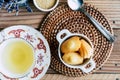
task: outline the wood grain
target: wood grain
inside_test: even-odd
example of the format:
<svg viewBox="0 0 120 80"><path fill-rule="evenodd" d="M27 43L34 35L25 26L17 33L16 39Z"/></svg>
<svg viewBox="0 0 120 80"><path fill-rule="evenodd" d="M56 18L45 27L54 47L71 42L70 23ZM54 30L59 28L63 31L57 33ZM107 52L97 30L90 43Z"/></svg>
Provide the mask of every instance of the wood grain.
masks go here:
<svg viewBox="0 0 120 80"><path fill-rule="evenodd" d="M62 75L56 74L47 74L40 80L120 80L120 74L91 74L86 76L80 77L70 77Z"/></svg>
<svg viewBox="0 0 120 80"><path fill-rule="evenodd" d="M1 28L6 27L13 25L22 24L31 25L35 24L34 25L33 27L37 28L39 23L43 20L43 18L47 13L39 11L40 10L36 9L34 5L33 4L32 2L30 5L32 7L33 11L33 13L29 13L25 11L27 10L23 8L20 8L20 11L19 16L15 16L15 12L13 13L7 13L7 11L3 9L1 10L0 11L0 26ZM113 0L115 1L111 0L106 0L102 1L98 0L85 0L85 2L90 4L94 6L106 16L110 22L112 26L111 27L115 28L119 28L120 24L120 14L119 16L120 12L120 1L118 0ZM64 3L67 1L65 0L60 0L60 3ZM7 25L6 23L7 21Z"/></svg>
<svg viewBox="0 0 120 80"><path fill-rule="evenodd" d="M84 0L85 3L88 3L92 5L100 11L101 11L102 14L104 14L110 23L112 28L114 29L114 33L116 37L116 39L111 56L110 57L106 63L97 71L92 75L88 75L85 77L69 77L61 75L56 72L50 68L49 69L47 73L41 80L72 80L103 80L120 80L120 44L119 46L120 42L120 0L89 0ZM15 16L15 13L7 13L7 11L3 9L1 10L0 11L0 29L1 29L14 25L22 24L32 26L35 28L38 28L40 24L44 20L45 16L50 12L42 12L37 9L33 4L31 1L30 6L32 7L33 11L33 13L28 13L25 8L20 8L20 11L19 16ZM60 4L65 3L66 3L66 0L60 0Z"/></svg>

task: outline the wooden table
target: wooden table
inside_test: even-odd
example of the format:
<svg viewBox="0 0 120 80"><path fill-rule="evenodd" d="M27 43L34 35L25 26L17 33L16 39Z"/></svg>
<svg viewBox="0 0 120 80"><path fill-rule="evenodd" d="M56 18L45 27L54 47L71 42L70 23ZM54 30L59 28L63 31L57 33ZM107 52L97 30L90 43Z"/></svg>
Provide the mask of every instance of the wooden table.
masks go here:
<svg viewBox="0 0 120 80"><path fill-rule="evenodd" d="M50 68L48 69L47 74L40 80L120 80L120 44L119 46L120 42L120 0L102 0L104 1L98 0L84 0L85 2L95 6L102 13L103 13L110 22L112 28L113 28L115 36L116 36L116 41L115 41L113 50L111 55L107 62L97 71L92 74L82 77L71 77L65 76L56 72ZM0 12L0 29L14 25L24 24L27 25L33 26L34 28L38 28L38 27L43 20L47 13L48 12L42 12L35 8L32 2L31 1L32 10L33 8L33 13L27 13L25 8L20 9L19 17L14 15L16 13L7 13L6 10L2 9ZM60 4L64 3L67 1L65 0L60 0Z"/></svg>

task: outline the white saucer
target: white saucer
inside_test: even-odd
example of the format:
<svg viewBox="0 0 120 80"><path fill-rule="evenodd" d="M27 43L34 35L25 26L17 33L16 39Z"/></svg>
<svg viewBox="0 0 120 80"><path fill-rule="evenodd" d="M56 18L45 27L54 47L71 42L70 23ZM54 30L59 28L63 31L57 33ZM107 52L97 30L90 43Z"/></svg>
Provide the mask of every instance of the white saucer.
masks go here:
<svg viewBox="0 0 120 80"><path fill-rule="evenodd" d="M11 26L7 28L6 28L0 32L0 44L6 40L12 38L21 38L25 40L31 44L34 48L36 56L35 54L36 61L35 59L35 65L33 69L31 70L29 74L23 77L15 79L16 78L11 78L1 72L0 73L0 79L3 80L10 80L8 79L13 80L11 79L20 80L38 80L42 78L45 74L47 71L50 64L50 60L51 58L49 46L47 41L41 33L30 26L22 25L19 25L15 26Z"/></svg>

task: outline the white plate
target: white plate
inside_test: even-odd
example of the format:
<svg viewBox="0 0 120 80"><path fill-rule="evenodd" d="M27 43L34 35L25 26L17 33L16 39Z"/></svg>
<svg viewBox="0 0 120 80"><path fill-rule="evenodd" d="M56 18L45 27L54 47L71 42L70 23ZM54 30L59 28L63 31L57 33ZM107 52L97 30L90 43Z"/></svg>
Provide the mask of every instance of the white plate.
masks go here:
<svg viewBox="0 0 120 80"><path fill-rule="evenodd" d="M34 46L35 54L36 54L35 57L35 65L33 69L31 70L29 74L23 77L15 79L16 78L11 78L6 75L4 75L4 74L0 72L0 79L3 80L38 80L44 76L47 71L50 64L50 60L51 58L49 46L47 41L41 33L33 28L29 26L22 25L18 25L16 26L12 26L5 29L0 32L0 44L6 40L12 38L21 38L32 44L33 48Z"/></svg>

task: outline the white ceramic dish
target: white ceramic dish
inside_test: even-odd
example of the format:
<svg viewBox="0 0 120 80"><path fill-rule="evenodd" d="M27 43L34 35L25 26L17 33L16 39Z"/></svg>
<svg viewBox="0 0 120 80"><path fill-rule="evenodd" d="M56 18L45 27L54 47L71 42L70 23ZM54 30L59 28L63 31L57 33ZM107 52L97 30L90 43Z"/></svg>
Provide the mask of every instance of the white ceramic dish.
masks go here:
<svg viewBox="0 0 120 80"><path fill-rule="evenodd" d="M3 74L1 70L0 73L0 79L3 80L10 80L8 79L13 80L11 79L20 80L38 80L44 76L50 64L50 60L51 58L49 46L47 41L41 33L33 28L29 26L23 25L19 25L15 26L12 26L5 29L0 32L0 46L1 44L2 43L9 39L14 39L12 38L17 39L15 38L19 39L23 39L32 45L34 49L35 53L35 64L31 70L30 70L28 74L24 76L19 78L9 77L9 75L6 75L4 72ZM0 54L2 54L1 52Z"/></svg>
<svg viewBox="0 0 120 80"><path fill-rule="evenodd" d="M34 5L41 11L46 12L47 12L51 11L55 9L59 3L59 0L56 0L55 4L53 5L54 6L48 9L44 9L38 6L37 2L35 1L37 0L33 0Z"/></svg>
<svg viewBox="0 0 120 80"><path fill-rule="evenodd" d="M92 58L92 55L89 60L88 60L82 64L78 65L72 65L65 63L63 59L62 58L62 54L60 48L62 43L67 39L73 36L79 36L83 38L89 42L92 48L92 51L91 49L90 54L94 55L93 54L93 50L94 51L92 42L91 42L89 38L82 34L72 33L67 30L68 29L64 29L62 30L57 34L56 38L59 43L58 52L59 57L62 63L67 66L71 68L80 68L83 72L87 73L92 71L95 67L96 66L95 62ZM88 68L85 67L89 64L92 65ZM62 39L61 37L64 33L65 35Z"/></svg>

